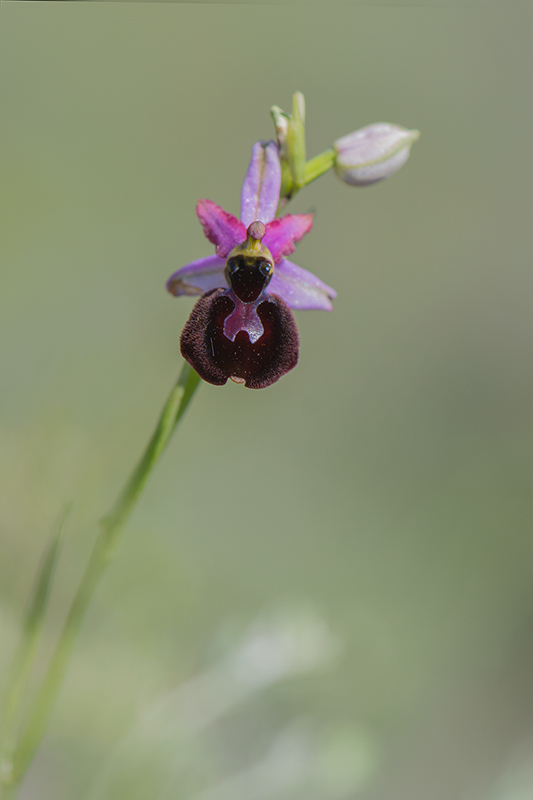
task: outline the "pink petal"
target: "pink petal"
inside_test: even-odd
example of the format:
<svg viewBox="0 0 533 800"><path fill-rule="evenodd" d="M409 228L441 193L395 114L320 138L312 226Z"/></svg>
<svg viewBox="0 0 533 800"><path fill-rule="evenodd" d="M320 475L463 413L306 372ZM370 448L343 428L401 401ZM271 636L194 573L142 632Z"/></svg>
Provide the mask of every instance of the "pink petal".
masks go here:
<svg viewBox="0 0 533 800"><path fill-rule="evenodd" d="M227 283L224 274L225 260L213 255L208 257L191 262L172 274L166 285L168 291L175 296L186 295L195 295L202 294L216 288L227 288Z"/></svg>
<svg viewBox="0 0 533 800"><path fill-rule="evenodd" d="M332 307L331 300L336 297L336 292L320 280L317 276L285 259L275 267L274 274L267 288L268 293L280 296L291 308L303 310L321 309L331 311Z"/></svg>
<svg viewBox="0 0 533 800"><path fill-rule="evenodd" d="M283 217L271 220L266 227L266 232L262 243L270 250L276 263L280 262L284 256L291 254L295 249L295 242L299 241L303 236L311 230L313 223L313 213L304 215L300 214L296 215L287 215Z"/></svg>
<svg viewBox="0 0 533 800"><path fill-rule="evenodd" d="M246 228L257 219L265 224L274 219L278 205L281 181L281 170L276 142L256 142L252 148L252 156L242 188L241 195L241 219Z"/></svg>
<svg viewBox="0 0 533 800"><path fill-rule="evenodd" d="M216 247L216 255L224 259L234 247L246 239L246 228L238 219L211 201L205 199L198 201L196 209L197 215L203 227L205 235Z"/></svg>

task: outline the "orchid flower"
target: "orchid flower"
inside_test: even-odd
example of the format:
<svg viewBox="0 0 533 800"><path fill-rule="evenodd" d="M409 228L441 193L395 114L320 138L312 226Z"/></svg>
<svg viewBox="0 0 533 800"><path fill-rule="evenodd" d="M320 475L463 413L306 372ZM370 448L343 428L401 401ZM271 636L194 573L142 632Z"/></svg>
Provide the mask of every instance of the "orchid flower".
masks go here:
<svg viewBox="0 0 533 800"><path fill-rule="evenodd" d="M273 383L296 365L298 358L298 335L291 308L332 310L331 301L337 294L316 276L286 259L300 239L312 229L313 214L298 214L275 218L280 198L281 170L277 143L259 142L252 147L252 158L242 187L240 220L209 200L200 200L195 209L206 236L216 247L216 254L191 262L174 273L167 282L167 290L175 296L203 294L194 307L182 333L180 342L182 355L204 380L215 385L224 385L229 378L250 388L263 388Z"/></svg>

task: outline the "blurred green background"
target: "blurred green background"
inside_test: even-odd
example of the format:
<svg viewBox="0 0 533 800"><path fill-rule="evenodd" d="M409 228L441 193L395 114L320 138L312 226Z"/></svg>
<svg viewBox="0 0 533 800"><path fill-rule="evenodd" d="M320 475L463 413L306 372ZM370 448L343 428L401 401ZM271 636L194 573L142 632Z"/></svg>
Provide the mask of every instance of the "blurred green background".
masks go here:
<svg viewBox="0 0 533 800"><path fill-rule="evenodd" d="M118 558L99 587L42 749L23 788L22 799L270 800L528 800L533 797L533 353L531 245L532 15L516 9L388 8L46 2L2 3L0 69L2 121L0 480L2 484L0 582L0 668L5 673L41 552L66 500L74 503L35 677L43 669L95 534L97 518L106 511L143 446L180 367L179 334L193 303L166 295L163 282L176 267L213 252L194 215L195 201L206 196L236 214L252 142L272 135L269 106L288 108L295 89L306 94L309 157L342 135L371 122L391 121L423 132L405 167L388 181L363 189L350 188L328 174L303 191L289 207L294 212L316 211L314 232L301 243L293 259L338 290L334 313L297 312L302 352L299 367L266 391L203 385L129 524Z"/></svg>

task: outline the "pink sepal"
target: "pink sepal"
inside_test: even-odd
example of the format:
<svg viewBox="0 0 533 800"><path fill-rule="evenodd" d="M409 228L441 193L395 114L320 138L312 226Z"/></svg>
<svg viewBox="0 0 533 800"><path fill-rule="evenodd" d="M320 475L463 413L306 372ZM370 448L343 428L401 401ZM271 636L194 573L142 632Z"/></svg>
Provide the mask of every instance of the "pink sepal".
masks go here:
<svg viewBox="0 0 533 800"><path fill-rule="evenodd" d="M234 247L246 239L246 229L243 223L231 214L225 211L219 206L207 199L198 200L196 208L197 215L203 227L205 235L209 241L216 245L216 255L221 258L225 258Z"/></svg>
<svg viewBox="0 0 533 800"><path fill-rule="evenodd" d="M295 251L295 242L299 241L303 236L311 230L313 223L313 213L304 215L300 214L294 215L287 215L283 217L274 219L266 225L266 232L262 242L270 251L276 263L280 262L284 256L289 255Z"/></svg>

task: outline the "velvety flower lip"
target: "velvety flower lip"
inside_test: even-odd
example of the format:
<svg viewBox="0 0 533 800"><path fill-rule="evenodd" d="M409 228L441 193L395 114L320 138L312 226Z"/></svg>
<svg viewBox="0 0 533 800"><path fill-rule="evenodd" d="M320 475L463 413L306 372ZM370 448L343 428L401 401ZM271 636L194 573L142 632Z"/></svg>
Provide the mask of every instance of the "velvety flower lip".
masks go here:
<svg viewBox="0 0 533 800"><path fill-rule="evenodd" d="M281 173L277 145L273 142L257 142L252 149L252 156L241 193L241 221L210 200L199 200L196 210L207 239L216 246L216 254L189 263L172 274L167 283L168 292L176 296L202 294L216 288L226 289L228 285L224 272L226 260L230 252L246 239L246 227L257 219L265 225L266 230L263 242L273 256L275 268L270 291L278 295L291 308L332 310L331 300L337 295L334 290L312 274L286 259L295 250L295 245L313 226L313 214L298 214L275 218L279 197Z"/></svg>
<svg viewBox="0 0 533 800"><path fill-rule="evenodd" d="M224 385L228 378L249 388L256 389L266 388L296 366L298 359L298 334L292 314L282 299L273 295L263 295L253 309L242 311L231 290L215 289L203 295L197 302L183 330L180 341L182 355L193 367L203 380L214 385ZM245 327L235 324L236 331L227 336L226 324L234 314L241 312L252 319L242 321Z"/></svg>

